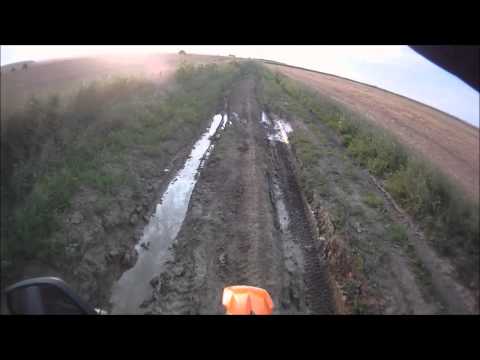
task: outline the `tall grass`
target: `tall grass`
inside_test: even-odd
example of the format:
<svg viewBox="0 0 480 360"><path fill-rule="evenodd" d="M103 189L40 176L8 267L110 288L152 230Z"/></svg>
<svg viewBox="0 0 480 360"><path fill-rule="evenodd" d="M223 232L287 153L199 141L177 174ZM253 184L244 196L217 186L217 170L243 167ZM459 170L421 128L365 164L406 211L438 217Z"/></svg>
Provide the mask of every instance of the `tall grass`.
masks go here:
<svg viewBox="0 0 480 360"><path fill-rule="evenodd" d="M106 197L113 197L122 184L136 188L126 163L128 155L135 151L162 156L168 152L166 141L176 141L178 145L195 138L204 128L200 125L213 114L222 102L224 92L238 74L238 68L232 65L211 65L194 67L184 63L177 71L176 81L167 92L160 91L156 84L146 79L138 78L115 78L103 81L95 81L81 87L74 95L67 99L56 96L46 100L31 99L24 109L2 122L2 173L2 228L8 227L8 231L2 229L2 259L8 260L33 257L49 259L56 256L61 245L52 241L51 235L60 228L59 218L71 207L71 201L81 186L93 188Z"/></svg>

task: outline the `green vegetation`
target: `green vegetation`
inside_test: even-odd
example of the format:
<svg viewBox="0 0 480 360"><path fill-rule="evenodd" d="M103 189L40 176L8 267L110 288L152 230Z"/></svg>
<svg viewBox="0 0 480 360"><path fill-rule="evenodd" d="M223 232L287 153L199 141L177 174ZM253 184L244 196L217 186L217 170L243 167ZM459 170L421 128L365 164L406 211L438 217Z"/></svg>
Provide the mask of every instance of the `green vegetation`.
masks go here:
<svg viewBox="0 0 480 360"><path fill-rule="evenodd" d="M382 206L383 204L383 200L379 197L372 193L367 193L364 198L364 203L373 208L378 208Z"/></svg>
<svg viewBox="0 0 480 360"><path fill-rule="evenodd" d="M359 164L367 168L371 173L384 180L387 189L398 203L426 228L429 238L441 253L460 259L466 257L468 261L459 261L458 267L467 281L476 276L472 271L478 267L480 245L479 234L479 211L478 206L465 197L462 192L443 175L434 169L427 161L412 153L387 132L373 125L362 115L351 111L333 100L325 98L302 84L279 73L274 73L264 66L262 80L262 95L259 99L267 109L280 115L293 114L301 117L309 126L320 120L333 130L352 158ZM311 186L316 176L315 159L318 155L314 146L301 135L293 135L293 144L299 158L303 164L302 178L307 190L311 194L313 190ZM375 206L377 202L373 199L366 199L368 205Z"/></svg>
<svg viewBox="0 0 480 360"><path fill-rule="evenodd" d="M2 159L2 260L26 258L46 259L57 254L62 245L51 239L51 235L60 228L59 216L71 206L71 201L81 186L95 189L101 195L97 211L102 212L112 200L121 186L126 185L135 190L137 185L135 174L131 174L128 164L129 156L134 156L136 151L154 156L169 156L183 144L194 139L203 129L202 125L223 103L223 95L239 72L237 65L208 65L195 67L185 63L177 70L176 81L163 94L154 82L140 78L118 78L93 82L82 87L68 100L53 96L46 100L31 99L23 110L2 121L2 137L1 141ZM172 148L172 142L178 144Z"/></svg>
<svg viewBox="0 0 480 360"><path fill-rule="evenodd" d="M390 241L394 242L400 245L402 245L407 242L408 238L407 230L406 229L404 225L400 224L393 224L387 231L387 236L389 237Z"/></svg>
<svg viewBox="0 0 480 360"><path fill-rule="evenodd" d="M306 133L300 130L292 134L290 138L291 143L294 144L296 155L301 162L304 170L299 174L301 186L305 191L308 200L311 202L313 198L313 190L316 189L324 196L327 191L327 185L325 177L320 171L319 167L316 164L316 159L322 156L321 151L310 142Z"/></svg>

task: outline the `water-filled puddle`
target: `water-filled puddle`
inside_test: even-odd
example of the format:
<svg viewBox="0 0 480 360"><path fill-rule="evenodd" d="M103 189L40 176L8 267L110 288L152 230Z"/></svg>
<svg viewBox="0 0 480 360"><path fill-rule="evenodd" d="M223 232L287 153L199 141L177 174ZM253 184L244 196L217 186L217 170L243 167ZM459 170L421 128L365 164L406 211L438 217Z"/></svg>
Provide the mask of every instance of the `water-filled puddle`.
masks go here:
<svg viewBox="0 0 480 360"><path fill-rule="evenodd" d="M224 128L228 120L227 115L216 114L213 118L208 129L195 144L184 166L170 183L163 195L160 202L145 228L141 240L135 247L138 253L138 259L134 267L125 272L113 287L111 299L113 314L136 314L144 312L139 306L153 292L149 283L152 278L160 273L163 266L170 256L170 246L176 237L187 212L189 200L196 182L198 170L202 167L205 160L213 149L212 139L219 127Z"/></svg>
<svg viewBox="0 0 480 360"><path fill-rule="evenodd" d="M265 113L266 112L262 112L261 116L260 123L264 124L268 126L271 126L271 123L269 119Z"/></svg>
<svg viewBox="0 0 480 360"><path fill-rule="evenodd" d="M288 133L292 132L293 130L290 124L285 120L278 118L273 119L269 119L265 112L262 112L261 118L260 122L265 125L268 130L268 140L283 142L288 144L289 142L288 137ZM273 127L272 125L273 122Z"/></svg>

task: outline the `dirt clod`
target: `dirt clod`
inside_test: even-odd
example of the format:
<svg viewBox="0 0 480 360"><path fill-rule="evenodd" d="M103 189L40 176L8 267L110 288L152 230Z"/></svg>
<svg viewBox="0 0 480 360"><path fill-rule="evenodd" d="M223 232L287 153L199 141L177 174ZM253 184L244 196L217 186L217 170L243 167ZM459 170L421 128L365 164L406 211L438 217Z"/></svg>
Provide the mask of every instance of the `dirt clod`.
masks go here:
<svg viewBox="0 0 480 360"><path fill-rule="evenodd" d="M138 221L138 215L135 213L131 215L130 218L130 223L131 225L135 225Z"/></svg>
<svg viewBox="0 0 480 360"><path fill-rule="evenodd" d="M78 225L79 224L83 221L83 217L81 213L79 212L75 212L72 216L70 220L71 223L74 224Z"/></svg>
<svg viewBox="0 0 480 360"><path fill-rule="evenodd" d="M156 276L150 280L150 285L154 288L156 288L158 286L160 279L160 277L158 276Z"/></svg>

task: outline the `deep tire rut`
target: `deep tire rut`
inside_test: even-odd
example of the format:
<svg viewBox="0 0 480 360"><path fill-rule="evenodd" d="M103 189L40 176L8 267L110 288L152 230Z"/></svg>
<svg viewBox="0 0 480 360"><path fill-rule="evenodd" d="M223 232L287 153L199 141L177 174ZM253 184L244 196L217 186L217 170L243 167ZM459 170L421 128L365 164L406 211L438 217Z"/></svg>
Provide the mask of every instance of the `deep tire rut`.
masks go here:
<svg viewBox="0 0 480 360"><path fill-rule="evenodd" d="M288 213L290 218L289 231L294 239L299 243L302 253L304 265L304 281L306 305L310 312L316 314L328 314L335 313L334 303L333 305L331 283L326 265L321 255L323 252L308 220L307 207L302 197L295 170L292 164L293 160L288 145L283 143L273 142L273 149L274 158L277 165L279 182L283 192Z"/></svg>

